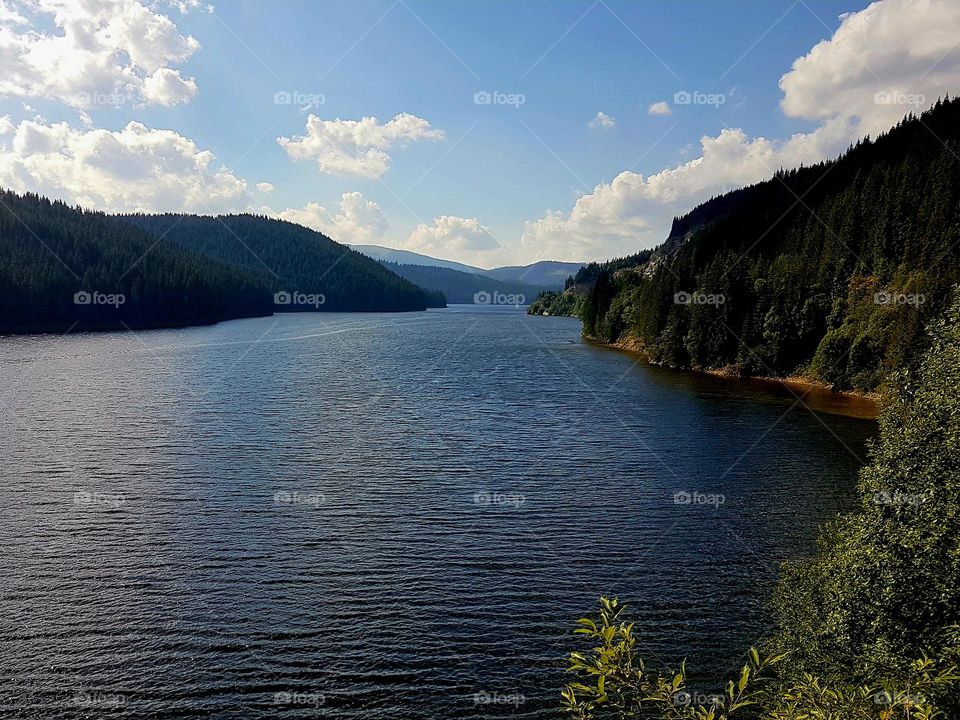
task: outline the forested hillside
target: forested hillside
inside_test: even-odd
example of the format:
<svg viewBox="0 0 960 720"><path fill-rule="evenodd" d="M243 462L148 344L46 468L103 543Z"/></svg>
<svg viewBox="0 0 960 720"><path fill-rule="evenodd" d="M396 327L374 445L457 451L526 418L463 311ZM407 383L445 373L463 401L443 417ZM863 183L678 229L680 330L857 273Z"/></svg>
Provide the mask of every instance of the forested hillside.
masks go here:
<svg viewBox="0 0 960 720"><path fill-rule="evenodd" d="M175 247L104 213L85 211L35 195L0 191L0 333L139 328L209 323L230 318L270 314L274 308L267 287L256 278Z"/></svg>
<svg viewBox="0 0 960 720"><path fill-rule="evenodd" d="M249 214L216 217L172 214L150 215L135 214L123 217L126 221L167 241L253 275L273 292L292 299L291 303L279 304L275 309L286 311L406 311L445 306L442 294L427 291L394 274L377 262L317 232L293 223Z"/></svg>
<svg viewBox="0 0 960 720"><path fill-rule="evenodd" d="M864 139L837 160L777 173L772 179L713 199L674 221L669 240L657 251L628 268L621 263L600 269L582 312L585 333L604 342L631 342L656 362L681 368L726 369L750 375L801 375L830 382L837 389L875 390L891 370L912 366L924 344L923 326L942 312L950 289L960 278L960 102L946 99L919 117L910 116L877 140Z"/></svg>

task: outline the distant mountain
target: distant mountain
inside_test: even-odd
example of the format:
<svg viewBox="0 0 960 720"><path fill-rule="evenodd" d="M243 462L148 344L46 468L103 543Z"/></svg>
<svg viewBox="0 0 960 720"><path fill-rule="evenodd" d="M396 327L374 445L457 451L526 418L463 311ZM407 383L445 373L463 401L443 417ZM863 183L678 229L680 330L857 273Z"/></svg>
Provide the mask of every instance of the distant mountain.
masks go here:
<svg viewBox="0 0 960 720"><path fill-rule="evenodd" d="M148 215L136 214L122 216L125 221L173 244L240 270L256 278L276 295L273 311L412 311L445 306L442 295L427 291L394 274L381 264L317 232L290 222L248 214L213 217L175 214Z"/></svg>
<svg viewBox="0 0 960 720"><path fill-rule="evenodd" d="M584 263L578 263L551 261L541 261L525 266L507 266L481 271L486 275L501 280L523 282L551 289L558 289L563 288L567 278L576 274Z"/></svg>
<svg viewBox="0 0 960 720"><path fill-rule="evenodd" d="M562 289L567 278L577 273L584 263L576 263L552 261L540 261L526 266L506 266L494 268L489 270L451 261L439 259L413 252L393 249L375 245L352 245L353 249L375 259L402 265L429 266L446 268L466 273L480 274L498 280L509 282L519 282L545 289Z"/></svg>
<svg viewBox="0 0 960 720"><path fill-rule="evenodd" d="M269 289L259 278L196 254L104 213L80 210L36 195L0 191L0 333L64 332L86 330L116 330L201 324L242 317L269 315L274 309Z"/></svg>
<svg viewBox="0 0 960 720"><path fill-rule="evenodd" d="M421 287L445 294L447 303L458 304L528 304L542 292L544 288L526 283L499 280L485 275L462 272L442 267L417 265L408 265L384 262L385 267Z"/></svg>
<svg viewBox="0 0 960 720"><path fill-rule="evenodd" d="M403 265L428 266L446 268L466 273L482 273L486 272L480 268L452 261L440 259L409 251L394 249L376 245L350 245L352 249L376 260Z"/></svg>

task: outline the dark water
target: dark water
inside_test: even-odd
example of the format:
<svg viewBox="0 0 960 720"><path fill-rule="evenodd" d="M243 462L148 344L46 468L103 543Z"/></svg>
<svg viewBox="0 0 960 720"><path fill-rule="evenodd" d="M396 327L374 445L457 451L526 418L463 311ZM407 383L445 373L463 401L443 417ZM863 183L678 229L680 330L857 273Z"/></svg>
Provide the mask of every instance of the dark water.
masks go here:
<svg viewBox="0 0 960 720"><path fill-rule="evenodd" d="M31 718L313 717L352 718L553 717L573 620L592 609L599 594L615 594L631 604L648 658L675 666L685 655L708 678L733 666L767 624L764 608L779 561L810 553L817 525L851 503L855 475L872 423L809 412L793 400L707 378L636 366L631 356L579 343L579 323L565 318L531 318L514 311L455 309L411 315L288 315L179 331L0 339L0 442L0 716ZM702 493L687 505L674 502L678 492Z"/></svg>

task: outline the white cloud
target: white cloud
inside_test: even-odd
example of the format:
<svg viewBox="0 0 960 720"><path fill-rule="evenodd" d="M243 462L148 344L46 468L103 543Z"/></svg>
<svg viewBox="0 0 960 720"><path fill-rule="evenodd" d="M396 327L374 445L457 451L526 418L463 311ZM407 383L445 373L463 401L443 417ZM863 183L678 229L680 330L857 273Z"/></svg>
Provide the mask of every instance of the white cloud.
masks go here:
<svg viewBox="0 0 960 720"><path fill-rule="evenodd" d="M273 192L274 188L273 184L266 182L258 182L255 187L258 191L264 193L268 193Z"/></svg>
<svg viewBox="0 0 960 720"><path fill-rule="evenodd" d="M386 150L395 146L402 147L412 142L423 140L441 140L445 137L443 131L432 128L428 121L407 113L402 113L382 125L375 117L365 117L360 120L324 120L312 114L307 118L305 136L281 137L277 140L292 160L314 160L321 172L336 175L357 175L372 178L380 178L389 168L391 159Z"/></svg>
<svg viewBox="0 0 960 720"><path fill-rule="evenodd" d="M542 218L526 222L516 258L523 261L547 257L560 260L613 257L654 246L666 238L672 219L713 195L768 178L780 167L790 168L836 156L854 139L888 129L908 112L925 109L901 103L923 95L927 105L960 85L960 44L956 44L956 28L960 26L960 4L952 0L880 0L859 13L846 14L833 38L822 42L797 61L779 82L784 94L782 108L787 115L820 121L817 128L782 141L748 137L741 129L724 129L718 136L701 138L699 157L647 177L627 170L578 199L570 212L547 211Z"/></svg>
<svg viewBox="0 0 960 720"><path fill-rule="evenodd" d="M860 132L875 134L887 129L911 110L920 111L947 92L955 92L960 80L960 47L957 43L957 30L960 25L960 4L954 0L885 0L874 3L861 12L844 15L841 25L832 37L819 43L808 53L794 62L792 69L779 80L784 96L781 105L787 115L811 119L855 116L861 119ZM890 97L896 102L883 102L883 95Z"/></svg>
<svg viewBox="0 0 960 720"><path fill-rule="evenodd" d="M653 115L669 115L673 113L668 103L664 101L659 101L651 104L648 108L648 114Z"/></svg>
<svg viewBox="0 0 960 720"><path fill-rule="evenodd" d="M0 66L5 70L0 77L0 95L54 99L76 108L143 103L173 104L189 100L198 90L194 78L184 78L171 65L182 63L201 47L196 39L181 34L172 20L137 0L16 0L0 5ZM182 2L182 11L196 3Z"/></svg>
<svg viewBox="0 0 960 720"><path fill-rule="evenodd" d="M222 167L215 166L213 153L199 149L193 141L173 131L151 129L132 121L119 131L74 129L66 123L48 124L41 120L24 120L16 127L9 142L0 147L0 185L22 192L31 191L88 207L110 211L171 211L226 212L244 209L250 203L246 183Z"/></svg>
<svg viewBox="0 0 960 720"><path fill-rule="evenodd" d="M611 129L616 126L616 122L614 118L601 111L596 114L589 124L590 129Z"/></svg>
<svg viewBox="0 0 960 720"><path fill-rule="evenodd" d="M184 79L177 70L166 68L160 68L144 80L143 89L143 97L149 102L167 106L175 105L184 102L188 102L197 92L197 84L193 78Z"/></svg>
<svg viewBox="0 0 960 720"><path fill-rule="evenodd" d="M477 218L465 218L454 216L442 215L435 218L432 227L422 223L416 226L403 246L406 249L443 258L455 258L464 262L482 261L501 247L487 227L481 224Z"/></svg>
<svg viewBox="0 0 960 720"><path fill-rule="evenodd" d="M379 205L375 202L366 200L360 192L345 192L341 197L338 211L331 212L316 202L310 202L301 208L288 208L278 213L272 213L284 220L300 224L320 232L341 243L348 244L375 244L383 239L388 229L388 224Z"/></svg>

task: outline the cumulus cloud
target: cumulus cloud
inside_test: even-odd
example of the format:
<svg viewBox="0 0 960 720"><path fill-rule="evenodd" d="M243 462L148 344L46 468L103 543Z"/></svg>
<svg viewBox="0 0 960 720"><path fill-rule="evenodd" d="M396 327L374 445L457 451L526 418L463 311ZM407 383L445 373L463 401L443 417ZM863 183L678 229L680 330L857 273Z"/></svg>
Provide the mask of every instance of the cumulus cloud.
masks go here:
<svg viewBox="0 0 960 720"><path fill-rule="evenodd" d="M0 95L54 99L76 108L90 108L94 106L151 103L170 105L187 101L196 94L197 88L194 78L185 78L172 66L183 62L199 49L200 43L190 35L182 35L169 17L138 0L14 0L0 4L0 64L4 69L0 82ZM196 5L190 0L174 5L182 11Z"/></svg>
<svg viewBox="0 0 960 720"><path fill-rule="evenodd" d="M111 211L168 211L227 212L248 207L249 197L245 182L214 162L216 158L211 152L199 149L193 141L173 131L151 129L132 121L119 131L74 129L66 123L49 124L40 119L24 121L8 131L8 140L0 148L0 185L22 192L32 191L88 207Z"/></svg>
<svg viewBox="0 0 960 720"><path fill-rule="evenodd" d="M782 141L749 136L740 129L724 129L719 135L700 139L700 157L646 177L628 170L580 197L569 212L547 211L541 218L526 222L519 247L519 259L552 258L563 260L612 257L654 246L666 238L673 217L716 194L770 177L778 168L813 163L840 154L851 141L889 128L911 110L918 111L960 85L960 44L956 44L955 28L960 26L960 5L952 0L880 0L861 12L844 15L836 33L796 61L779 83L784 94L781 106L786 115L819 121L817 128Z"/></svg>
<svg viewBox="0 0 960 720"><path fill-rule="evenodd" d="M611 129L615 127L616 123L615 119L604 112L600 111L596 115L589 123L589 127L592 129Z"/></svg>
<svg viewBox="0 0 960 720"><path fill-rule="evenodd" d="M269 193L273 191L274 187L272 183L266 182L258 182L255 187L258 191L264 193Z"/></svg>
<svg viewBox="0 0 960 720"><path fill-rule="evenodd" d="M407 113L402 113L382 125L375 117L365 117L360 120L324 120L312 114L307 119L305 136L279 137L278 142L292 160L314 160L321 172L333 175L355 175L372 178L382 177L390 167L391 156L385 151L394 147L402 147L413 142L425 140L442 140L445 136L443 131L431 127L429 121Z"/></svg>
<svg viewBox="0 0 960 720"><path fill-rule="evenodd" d="M455 257L464 261L480 261L489 256L491 252L499 249L500 245L487 227L481 224L477 218L465 218L454 216L442 215L434 218L434 224L430 226L422 223L417 225L403 245L405 249L445 258Z"/></svg>
<svg viewBox="0 0 960 720"><path fill-rule="evenodd" d="M289 208L275 214L282 219L302 225L318 231L339 242L349 244L375 244L384 238L388 229L388 224L380 207L376 202L366 200L360 192L347 192L342 194L338 209L332 212L315 202L310 202L301 208Z"/></svg>
<svg viewBox="0 0 960 720"><path fill-rule="evenodd" d="M781 106L787 115L818 120L836 116L855 116L860 118L860 132L875 134L888 128L911 110L922 110L948 91L955 91L960 79L960 47L957 43L957 29L960 25L960 4L953 0L884 0L871 5L861 12L844 15L842 24L831 38L818 43L811 51L794 62L791 70L780 79L780 87L784 94Z"/></svg>
<svg viewBox="0 0 960 720"><path fill-rule="evenodd" d="M648 106L648 114L653 115L669 115L673 113L668 103L664 101L658 101Z"/></svg>

